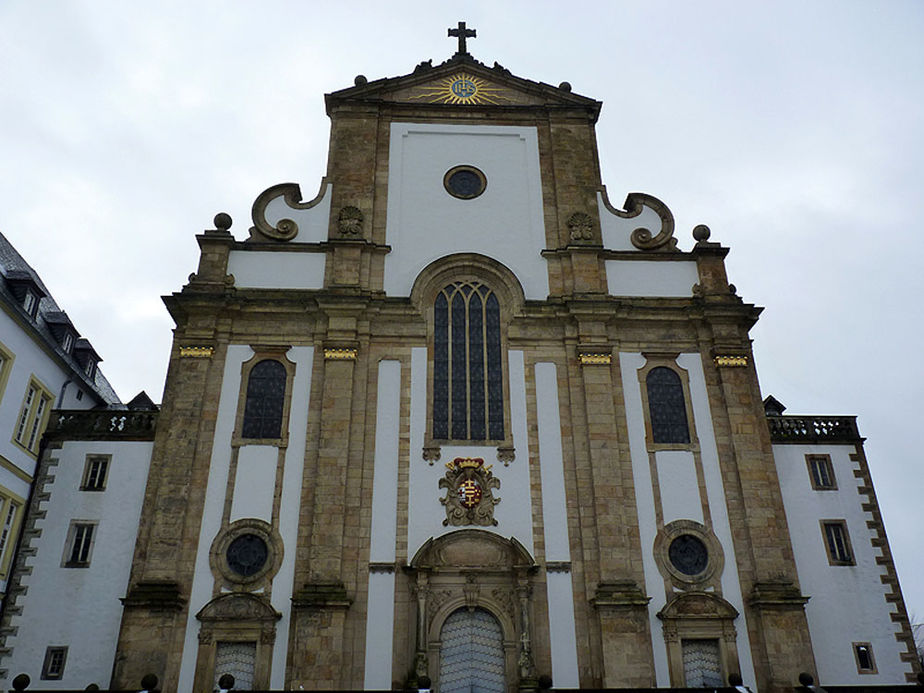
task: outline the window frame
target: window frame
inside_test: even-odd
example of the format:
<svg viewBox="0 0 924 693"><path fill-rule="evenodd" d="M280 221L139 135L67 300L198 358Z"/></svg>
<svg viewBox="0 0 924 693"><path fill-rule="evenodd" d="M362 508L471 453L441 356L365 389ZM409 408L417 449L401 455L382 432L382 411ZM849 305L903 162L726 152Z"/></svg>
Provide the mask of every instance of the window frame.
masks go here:
<svg viewBox="0 0 924 693"><path fill-rule="evenodd" d="M24 515L25 499L11 492L5 488L0 488L0 579L7 577L10 572L10 568L22 521ZM10 510L14 512L10 522Z"/></svg>
<svg viewBox="0 0 924 693"><path fill-rule="evenodd" d="M38 305L40 300L36 293L29 288L26 288L23 296L22 305L26 313L33 319L36 317Z"/></svg>
<svg viewBox="0 0 924 693"><path fill-rule="evenodd" d="M72 520L69 527L64 549L61 566L65 568L88 568L91 564L96 541L98 534L97 530L99 524L97 520ZM88 543L84 560L74 560L73 556L77 546L78 535L81 529L85 530L90 529L89 541L85 539L85 532L81 537L81 544Z"/></svg>
<svg viewBox="0 0 924 693"><path fill-rule="evenodd" d="M232 446L237 447L248 445L269 445L281 448L286 448L288 444L290 411L296 364L290 361L286 355L290 347L262 346L250 346L254 353L251 357L242 363L237 412ZM247 397L247 392L252 370L260 363L268 360L278 361L285 369L286 376L282 415L279 437L271 438L248 438L243 436L243 428Z"/></svg>
<svg viewBox="0 0 924 693"><path fill-rule="evenodd" d="M830 454L807 453L805 457L807 468L812 489L820 491L836 490L838 489L836 476ZM816 464L820 465L820 467L828 477L828 482L826 485L823 479L818 478L822 475L816 475Z"/></svg>
<svg viewBox="0 0 924 693"><path fill-rule="evenodd" d="M12 442L33 457L37 455L39 443L49 420L55 397L50 390L46 387L33 375L30 379L13 430Z"/></svg>
<svg viewBox="0 0 924 693"><path fill-rule="evenodd" d="M663 354L657 353L643 353L642 356L646 358L646 363L637 371L642 402L642 410L645 427L646 444L649 452L655 452L663 450L675 450L698 451L699 445L694 414L693 413L688 371L677 364L678 353ZM689 442L685 443L658 443L654 442L650 403L648 396L647 378L650 372L661 367L668 368L676 373L679 377L684 399L684 409L686 414Z"/></svg>
<svg viewBox="0 0 924 693"><path fill-rule="evenodd" d="M108 483L108 478L111 467L112 455L110 454L90 453L86 455L84 471L81 480L80 491L93 492L100 492L105 491ZM94 463L102 462L104 466L100 480L99 474L95 475L94 483L90 484Z"/></svg>
<svg viewBox="0 0 924 693"><path fill-rule="evenodd" d="M862 675L873 674L877 674L878 670L874 653L873 648L870 642L852 642L852 648L857 668L857 673ZM866 648L871 667L863 667L860 658L860 648Z"/></svg>
<svg viewBox="0 0 924 693"><path fill-rule="evenodd" d="M822 538L829 564L833 566L852 566L856 565L856 557L852 547L846 520L842 519L821 519L820 524ZM833 549L829 540L828 528L840 533L840 538L847 555L846 557L838 555Z"/></svg>
<svg viewBox="0 0 924 693"><path fill-rule="evenodd" d="M69 646L53 645L47 647L43 661L41 676L41 680L63 680ZM56 654L61 654L60 667L53 671L51 669L53 659Z"/></svg>
<svg viewBox="0 0 924 693"><path fill-rule="evenodd" d="M431 329L429 333L428 374L427 439L430 446L455 445L490 446L502 447L510 444L512 439L509 406L509 367L506 337L506 316L502 295L491 281L472 276L459 276L449 278L436 287L432 294L429 311ZM437 374L436 351L436 303L441 295L446 295L447 287L466 284L472 286L475 293L481 285L487 288L488 294L482 294L482 310L485 320L482 325L484 339L482 345L484 360L482 364L484 374L485 438L454 438L452 415L453 397L451 374L452 370L452 330L448 328L451 324L452 300L447 300L447 364L449 385L447 395L447 437L435 437L436 379ZM491 437L490 398L489 391L491 382L488 363L490 346L487 339L487 298L493 295L497 302L498 320L499 377L501 388L501 422L504 436L500 438ZM466 347L465 367L466 373L466 429L471 435L471 362L468 351L471 339L470 322L466 317L465 343ZM469 298L466 298L466 315L469 316L468 307ZM453 298L457 291L455 287L452 294Z"/></svg>
<svg viewBox="0 0 924 693"><path fill-rule="evenodd" d="M9 378L15 358L15 354L10 350L0 341L0 401L2 401L3 397Z"/></svg>

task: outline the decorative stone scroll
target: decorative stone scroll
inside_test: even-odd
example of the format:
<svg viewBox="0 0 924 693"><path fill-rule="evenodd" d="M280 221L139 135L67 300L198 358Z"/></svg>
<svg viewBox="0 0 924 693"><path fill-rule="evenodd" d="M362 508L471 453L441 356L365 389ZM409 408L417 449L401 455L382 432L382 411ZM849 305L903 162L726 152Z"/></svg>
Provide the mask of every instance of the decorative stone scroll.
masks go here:
<svg viewBox="0 0 924 693"><path fill-rule="evenodd" d="M493 476L490 465L485 466L483 458L456 458L451 462L446 464L447 469L446 476L439 480L439 488L447 488L447 495L439 500L445 507L447 515L443 525L460 526L468 525L491 526L498 524L494 517L494 506L501 500L493 497L492 489L500 488L500 480Z"/></svg>

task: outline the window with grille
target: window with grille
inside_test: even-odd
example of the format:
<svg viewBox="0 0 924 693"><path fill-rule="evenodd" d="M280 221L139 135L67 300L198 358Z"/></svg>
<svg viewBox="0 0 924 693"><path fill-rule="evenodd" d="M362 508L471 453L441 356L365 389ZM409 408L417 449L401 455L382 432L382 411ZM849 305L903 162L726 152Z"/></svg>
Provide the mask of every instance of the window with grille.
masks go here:
<svg viewBox="0 0 924 693"><path fill-rule="evenodd" d="M72 567L81 568L89 566L93 547L96 524L84 522L73 522L70 528L67 546L66 546L64 567Z"/></svg>
<svg viewBox="0 0 924 693"><path fill-rule="evenodd" d="M58 680L62 679L66 662L68 648L65 646L50 646L46 650L41 676L42 680Z"/></svg>
<svg viewBox="0 0 924 693"><path fill-rule="evenodd" d="M216 643L215 660L214 685L215 690L220 690L218 682L222 675L229 674L234 677L234 690L252 690L253 686L256 662L256 642L230 642L220 641Z"/></svg>
<svg viewBox="0 0 924 693"><path fill-rule="evenodd" d="M479 281L457 281L444 287L435 298L434 312L433 418L432 423L433 438L440 440L504 440L504 403L499 302L493 290Z"/></svg>
<svg viewBox="0 0 924 693"><path fill-rule="evenodd" d="M647 373L646 386L653 444L690 444L690 435L683 386L680 375L670 367L658 366Z"/></svg>
<svg viewBox="0 0 924 693"><path fill-rule="evenodd" d="M854 565L854 561L845 520L826 520L821 523L827 552L829 561L832 565Z"/></svg>
<svg viewBox="0 0 924 693"><path fill-rule="evenodd" d="M806 461L813 490L836 490L837 486L831 459L829 455L823 455L811 454L806 456Z"/></svg>
<svg viewBox="0 0 924 693"><path fill-rule="evenodd" d="M92 455L87 457L81 490L86 491L101 491L105 490L109 464L109 456Z"/></svg>
<svg viewBox="0 0 924 693"><path fill-rule="evenodd" d="M285 366L277 360L268 359L259 362L251 369L248 380L242 426L242 437L252 439L272 439L281 437L282 429L282 421L285 401L287 374Z"/></svg>

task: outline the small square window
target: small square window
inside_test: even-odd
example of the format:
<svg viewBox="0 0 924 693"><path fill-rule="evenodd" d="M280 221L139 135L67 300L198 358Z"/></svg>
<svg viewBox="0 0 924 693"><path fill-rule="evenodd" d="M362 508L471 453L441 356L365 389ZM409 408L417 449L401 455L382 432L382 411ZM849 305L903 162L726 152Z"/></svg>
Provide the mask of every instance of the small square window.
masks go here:
<svg viewBox="0 0 924 693"><path fill-rule="evenodd" d="M874 674L878 673L876 666L871 644L868 642L853 642L853 647L858 673L863 674Z"/></svg>
<svg viewBox="0 0 924 693"><path fill-rule="evenodd" d="M94 543L96 524L91 522L76 521L71 524L68 534L63 563L63 567L72 568L85 568L89 567Z"/></svg>
<svg viewBox="0 0 924 693"><path fill-rule="evenodd" d="M837 490L836 478L830 456L826 454L810 454L805 456L806 461L812 488L816 490Z"/></svg>
<svg viewBox="0 0 924 693"><path fill-rule="evenodd" d="M108 475L110 456L106 455L87 455L83 478L80 490L85 491L105 491Z"/></svg>
<svg viewBox="0 0 924 693"><path fill-rule="evenodd" d="M42 680L58 680L62 679L66 662L68 648L65 646L49 646L46 651L41 676Z"/></svg>
<svg viewBox="0 0 924 693"><path fill-rule="evenodd" d="M845 520L821 520L821 527L830 565L855 565Z"/></svg>

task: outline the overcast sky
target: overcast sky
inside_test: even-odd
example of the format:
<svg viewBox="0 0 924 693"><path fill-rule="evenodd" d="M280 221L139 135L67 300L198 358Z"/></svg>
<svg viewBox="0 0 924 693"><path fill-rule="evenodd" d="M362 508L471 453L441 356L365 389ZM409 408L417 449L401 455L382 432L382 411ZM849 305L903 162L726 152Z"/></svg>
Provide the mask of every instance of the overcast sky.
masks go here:
<svg viewBox="0 0 924 693"><path fill-rule="evenodd" d="M604 102L597 130L604 181L615 206L632 190L656 195L674 211L680 248L690 250L693 225L709 224L713 239L729 246L728 273L743 299L767 307L753 334L763 393L775 395L792 413L857 414L909 609L924 621L922 437L922 318L924 231L924 4L918 1L631 2L300 2L231 0L160 2L3 0L0 11L0 229L36 269L76 326L105 360L101 366L124 401L143 389L160 401L173 326L159 297L180 289L199 259L194 235L210 227L216 211L231 213L237 238L245 238L253 198L274 183L296 181L310 200L325 170L329 129L322 94L352 85L357 73L372 79L407 74L421 60L443 61L456 49L445 29L463 19L479 33L468 49L489 66L496 60L517 75L553 84L570 81L575 92Z"/></svg>

